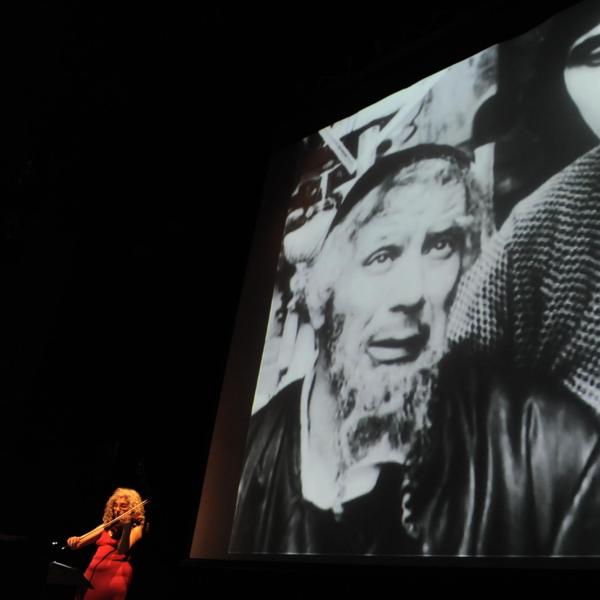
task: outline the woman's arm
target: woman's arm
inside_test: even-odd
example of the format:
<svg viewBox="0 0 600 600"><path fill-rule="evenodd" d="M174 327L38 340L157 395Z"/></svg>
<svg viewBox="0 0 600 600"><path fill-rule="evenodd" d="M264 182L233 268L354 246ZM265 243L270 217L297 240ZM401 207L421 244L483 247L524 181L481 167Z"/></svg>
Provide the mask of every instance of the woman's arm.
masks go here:
<svg viewBox="0 0 600 600"><path fill-rule="evenodd" d="M69 548L75 550L88 545L95 542L100 536L102 532L102 529L99 529L98 531L90 535L80 536L72 536L67 539L67 544Z"/></svg>
<svg viewBox="0 0 600 600"><path fill-rule="evenodd" d="M121 554L125 554L141 539L143 531L143 525L139 525L133 526L132 520L129 517L123 524L123 529L117 548L117 552Z"/></svg>

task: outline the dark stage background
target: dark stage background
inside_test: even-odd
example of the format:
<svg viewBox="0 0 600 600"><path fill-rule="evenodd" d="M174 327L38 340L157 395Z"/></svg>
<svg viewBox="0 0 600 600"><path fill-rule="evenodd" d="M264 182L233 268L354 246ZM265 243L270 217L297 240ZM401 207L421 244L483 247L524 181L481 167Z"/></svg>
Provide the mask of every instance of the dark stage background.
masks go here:
<svg viewBox="0 0 600 600"><path fill-rule="evenodd" d="M150 533L138 549L132 598L191 597L213 584L232 596L254 589L266 597L308 598L321 591L358 597L388 586L437 589L451 582L479 593L489 580L507 591L513 586L567 587L596 575L582 563L562 563L556 572L532 563L512 564L509 577L486 562L469 572L454 561L433 573L408 566L351 567L287 563L255 565L187 562L213 424L270 153L399 89L491 45L527 31L572 2L518 3L492 1L484 3L456 2L361 10L307 4L273 7L203 7L200 12L168 5L76 7L68 4L35 4L7 22L11 33L4 71L0 175L2 183L2 406L0 528L5 589L14 584L22 591L10 597L34 597L43 587L46 563L55 559L84 569L92 552L60 552L50 545L98 525L106 498L116 486L133 486L152 500L149 509Z"/></svg>

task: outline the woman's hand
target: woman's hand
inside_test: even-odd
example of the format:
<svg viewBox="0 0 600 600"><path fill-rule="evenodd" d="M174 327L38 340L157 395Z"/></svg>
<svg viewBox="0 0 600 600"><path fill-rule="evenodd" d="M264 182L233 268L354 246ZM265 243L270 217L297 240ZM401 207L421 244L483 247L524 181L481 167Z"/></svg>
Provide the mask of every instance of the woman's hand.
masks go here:
<svg viewBox="0 0 600 600"><path fill-rule="evenodd" d="M73 536L67 539L67 544L70 548L74 550L78 548L79 546L80 541L80 537L78 536Z"/></svg>

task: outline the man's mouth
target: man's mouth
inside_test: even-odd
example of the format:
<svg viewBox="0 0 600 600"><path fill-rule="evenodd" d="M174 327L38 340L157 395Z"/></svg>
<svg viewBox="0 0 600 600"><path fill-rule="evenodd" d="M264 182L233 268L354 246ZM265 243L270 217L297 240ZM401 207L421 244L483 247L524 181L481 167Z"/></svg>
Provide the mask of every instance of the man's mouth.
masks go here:
<svg viewBox="0 0 600 600"><path fill-rule="evenodd" d="M415 361L425 348L429 337L428 327L416 332L401 333L390 337L382 337L371 339L367 346L367 352L376 363L385 364L401 364Z"/></svg>

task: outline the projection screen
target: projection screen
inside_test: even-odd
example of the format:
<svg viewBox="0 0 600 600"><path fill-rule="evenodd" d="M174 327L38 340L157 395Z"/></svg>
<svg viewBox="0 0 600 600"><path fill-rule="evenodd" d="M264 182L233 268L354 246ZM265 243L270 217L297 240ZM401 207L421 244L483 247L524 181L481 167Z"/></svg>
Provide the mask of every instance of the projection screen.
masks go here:
<svg viewBox="0 0 600 600"><path fill-rule="evenodd" d="M484 50L311 135L275 158L267 182L263 211L244 296L218 412L191 555L196 558L248 558L264 556L590 556L600 555L600 358L596 348L600 328L600 1L574 6L522 36ZM253 364L252 342L258 335L260 356Z"/></svg>

